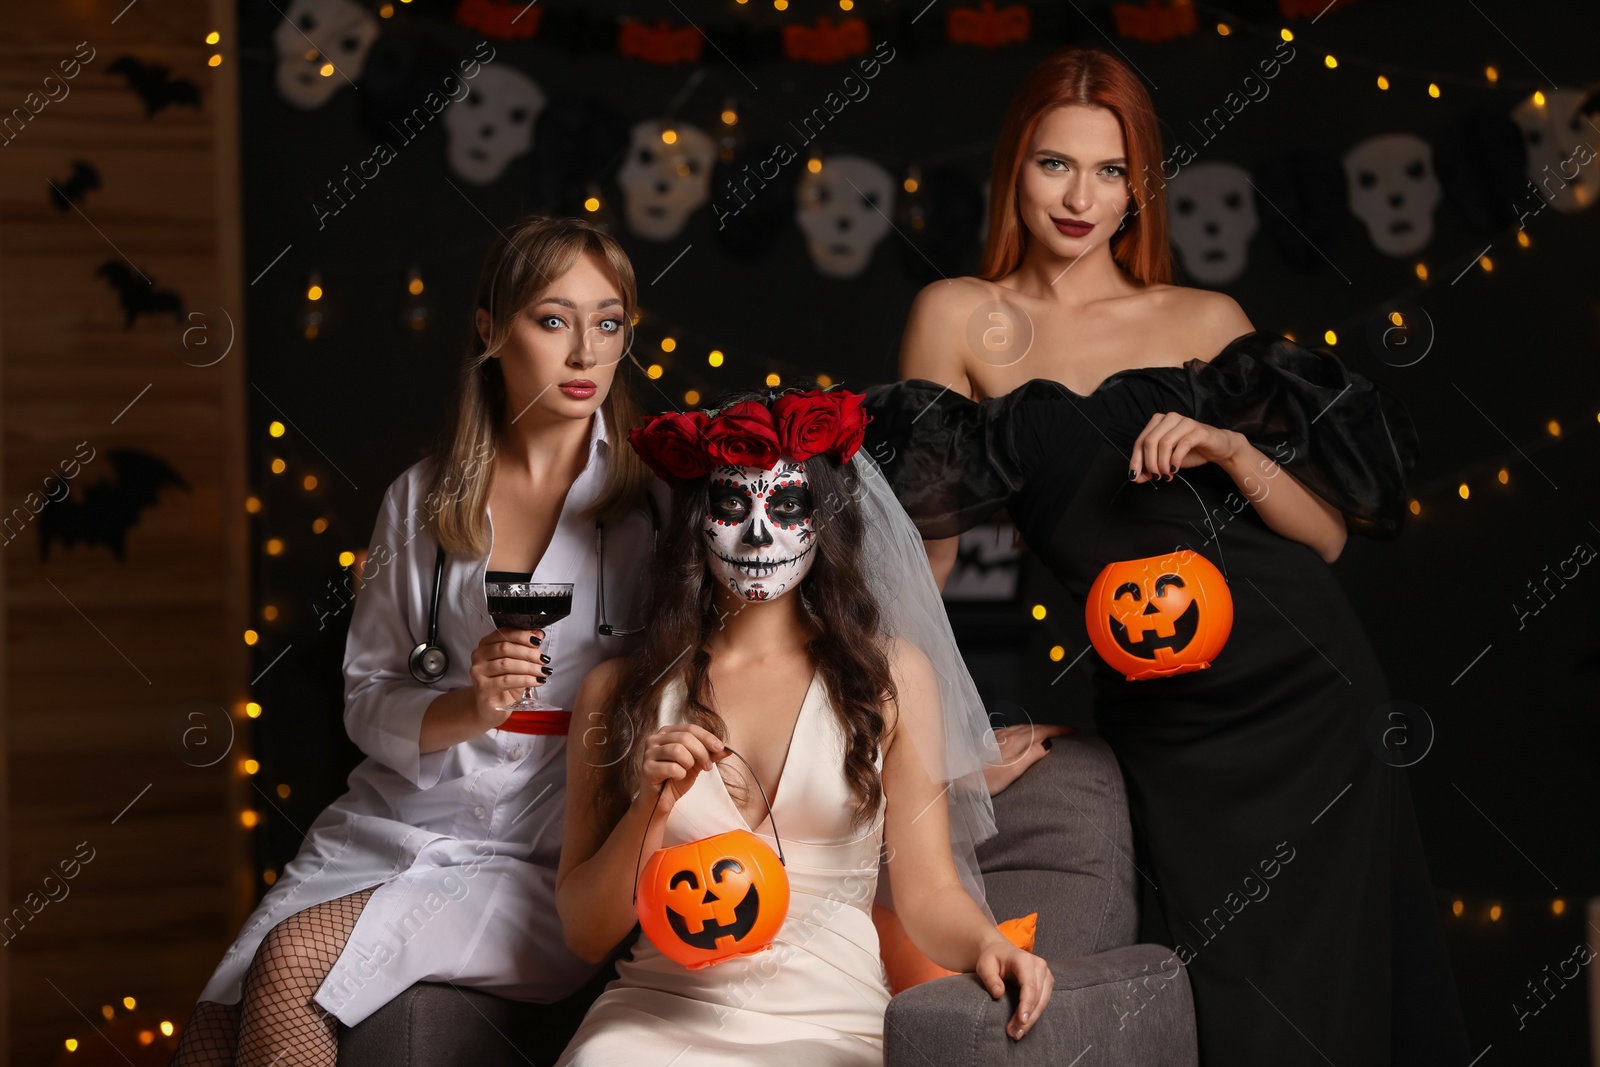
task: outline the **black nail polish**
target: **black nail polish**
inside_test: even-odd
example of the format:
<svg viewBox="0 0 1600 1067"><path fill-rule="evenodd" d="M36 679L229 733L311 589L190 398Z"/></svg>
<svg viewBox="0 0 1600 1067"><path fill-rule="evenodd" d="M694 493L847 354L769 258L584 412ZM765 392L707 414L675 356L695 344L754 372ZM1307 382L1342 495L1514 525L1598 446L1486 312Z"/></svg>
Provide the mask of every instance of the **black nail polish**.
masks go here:
<svg viewBox="0 0 1600 1067"><path fill-rule="evenodd" d="M541 654L539 658L543 663L548 664L551 662L551 658L545 654Z"/></svg>
<svg viewBox="0 0 1600 1067"><path fill-rule="evenodd" d="M1175 473L1178 469L1177 464L1172 464L1169 468L1170 473Z"/></svg>
<svg viewBox="0 0 1600 1067"><path fill-rule="evenodd" d="M1130 468L1128 472L1128 476L1130 480L1136 479L1137 475L1136 470Z"/></svg>
<svg viewBox="0 0 1600 1067"><path fill-rule="evenodd" d="M531 645L538 647L542 644L541 639L536 636L530 636L530 641Z"/></svg>
<svg viewBox="0 0 1600 1067"><path fill-rule="evenodd" d="M1052 748L1053 738L1046 738L1041 743L1043 748L1048 751Z"/></svg>

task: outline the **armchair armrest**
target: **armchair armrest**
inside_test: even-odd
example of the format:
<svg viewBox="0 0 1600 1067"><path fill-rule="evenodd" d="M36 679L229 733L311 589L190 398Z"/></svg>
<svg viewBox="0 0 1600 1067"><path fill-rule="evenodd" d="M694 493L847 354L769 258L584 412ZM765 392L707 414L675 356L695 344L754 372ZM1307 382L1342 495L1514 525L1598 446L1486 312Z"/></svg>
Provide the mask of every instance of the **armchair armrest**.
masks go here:
<svg viewBox="0 0 1600 1067"><path fill-rule="evenodd" d="M1092 1045L1096 1067L1197 1067L1198 1058L1192 997L1187 977L1170 948L1145 943L1114 949L1097 955L1049 961L1055 981L1050 1004L1021 1042L1007 1037L1004 1024L1017 1007L1014 987L1001 999L993 1000L973 975L958 975L920 984L892 998L885 1021L885 1067L926 1067L930 1062L945 1067L989 1067L996 1064L1072 1065Z"/></svg>

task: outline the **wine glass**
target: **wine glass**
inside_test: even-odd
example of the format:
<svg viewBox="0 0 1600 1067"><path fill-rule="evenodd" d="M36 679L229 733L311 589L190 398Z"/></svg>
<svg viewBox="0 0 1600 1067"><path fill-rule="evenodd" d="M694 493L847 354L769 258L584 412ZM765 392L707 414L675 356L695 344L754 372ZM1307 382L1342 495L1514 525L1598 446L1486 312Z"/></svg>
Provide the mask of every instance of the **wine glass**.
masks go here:
<svg viewBox="0 0 1600 1067"><path fill-rule="evenodd" d="M503 629L543 629L571 614L574 585L570 583L533 582L532 575L491 571L486 577L485 589L488 610L496 626ZM521 699L497 710L514 712L554 712L564 710L544 702L536 695L534 687L527 687Z"/></svg>

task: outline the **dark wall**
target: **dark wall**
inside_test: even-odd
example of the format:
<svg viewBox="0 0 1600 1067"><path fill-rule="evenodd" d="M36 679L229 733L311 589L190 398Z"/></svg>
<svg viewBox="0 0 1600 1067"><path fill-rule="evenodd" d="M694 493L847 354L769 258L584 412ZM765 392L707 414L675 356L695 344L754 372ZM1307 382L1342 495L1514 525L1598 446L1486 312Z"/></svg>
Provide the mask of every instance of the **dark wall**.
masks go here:
<svg viewBox="0 0 1600 1067"><path fill-rule="evenodd" d="M1582 1048L1583 992L1575 987L1518 1032L1511 1001L1583 936L1580 901L1600 887L1592 842L1600 836L1595 698L1600 645L1587 566L1535 615L1528 585L1600 537L1593 468L1600 454L1596 211L1531 215L1524 249L1504 195L1478 221L1447 198L1428 249L1404 260L1381 256L1335 198L1313 199L1300 221L1316 228L1317 256L1280 249L1266 229L1284 227L1266 203L1246 274L1229 288L1257 326L1312 340L1335 328L1339 355L1404 398L1422 434L1418 516L1395 543L1352 541L1336 567L1388 669L1394 695L1424 707L1435 729L1431 752L1409 773L1440 898L1465 900L1449 934L1477 1046L1505 1042L1546 1063ZM264 505L257 538L284 537L283 554L258 557L256 602L281 608L263 630L258 669L293 645L258 687L262 778L292 790L261 836L262 865L281 868L356 756L340 727L339 665L348 609L334 610L338 551L366 546L382 491L436 433L464 335L476 267L497 226L528 210L575 210L535 191L568 150L544 140L489 188L469 185L446 170L444 132L436 122L334 215L318 220L326 183L371 153L358 89L346 87L319 111L288 107L272 88L271 7L244 4L243 136L253 457ZM1005 103L1027 69L1060 42L1115 43L1151 82L1168 141L1249 169L1274 202L1294 214L1293 187L1270 182L1288 152L1315 174L1359 140L1384 131L1416 132L1471 175L1505 165L1490 137L1451 154L1467 117L1502 116L1534 87L1576 87L1599 76L1600 10L1559 4L1362 3L1294 21L1294 59L1208 144L1194 126L1278 48L1276 5L1241 6L1226 37L1207 6L1197 35L1150 46L1117 35L1103 6L1037 6L1032 41L987 52L944 42L942 10L866 0L861 13L884 19L897 55L827 129L823 148L871 156L898 175L912 163L949 168L948 189L982 183ZM686 388L755 384L767 373L824 373L855 387L892 378L907 307L930 268L893 232L860 277L837 282L816 273L792 224L755 260L737 260L718 243L714 213L702 208L679 238L657 244L618 230L639 275L646 347L671 326L680 344L658 385L676 400ZM728 67L710 49L702 80L681 97L695 69L619 58L603 39L586 52L535 42L496 41L497 61L529 73L550 96L599 100L631 125L679 99L676 117L711 130L727 96L737 96L748 150L760 155L780 139L806 151L788 124L837 88L848 69L759 60ZM1063 609L1036 624L1026 605L1068 603L1046 574L1029 566L1020 603L992 611L1014 651L973 658L990 694L1017 712L1090 730L1085 661L1060 681L1049 647L1083 648L1082 628ZM1408 368L1382 362L1366 339L1397 297L1426 312L1429 355ZM448 22L451 5L415 3L382 27L439 46L446 61L469 56L483 35ZM719 2L677 5L704 28L777 25L779 17ZM420 267L434 323L421 333L400 327L406 269ZM297 322L310 272L321 272L327 320L311 343ZM942 260L945 273L971 272L979 249L971 238ZM625 13L683 23L672 6L627 5ZM612 204L616 161L594 176ZM271 418L293 423L283 440L265 435ZM716 372L703 359L712 346L729 354ZM289 461L284 476L267 473L273 456ZM1484 916L1491 901L1505 903L1499 922ZM1573 902L1559 919L1549 905L1557 897ZM1487 245L1493 271L1471 264Z"/></svg>

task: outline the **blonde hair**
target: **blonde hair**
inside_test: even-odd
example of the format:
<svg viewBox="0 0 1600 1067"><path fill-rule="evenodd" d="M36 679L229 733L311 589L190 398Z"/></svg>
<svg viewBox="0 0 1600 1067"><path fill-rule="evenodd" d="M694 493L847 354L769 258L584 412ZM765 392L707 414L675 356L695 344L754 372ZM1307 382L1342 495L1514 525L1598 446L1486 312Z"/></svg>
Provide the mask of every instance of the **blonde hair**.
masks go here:
<svg viewBox="0 0 1600 1067"><path fill-rule="evenodd" d="M491 320L489 345L484 343L474 321L458 377L455 400L438 443L431 452L430 492L425 503L437 541L448 550L482 556L490 551L486 512L492 481L494 447L507 421L505 385L500 361L488 355L504 344L516 315L553 282L567 273L585 252L593 253L607 268L623 302L622 316L629 341L637 309L637 286L631 262L617 241L585 220L529 214L507 227L488 252L479 276L473 309L485 309ZM621 359L599 412L609 436L610 452L604 489L583 518L617 518L643 505L651 473L626 442L627 433L645 420L633 392L638 368L630 354Z"/></svg>

